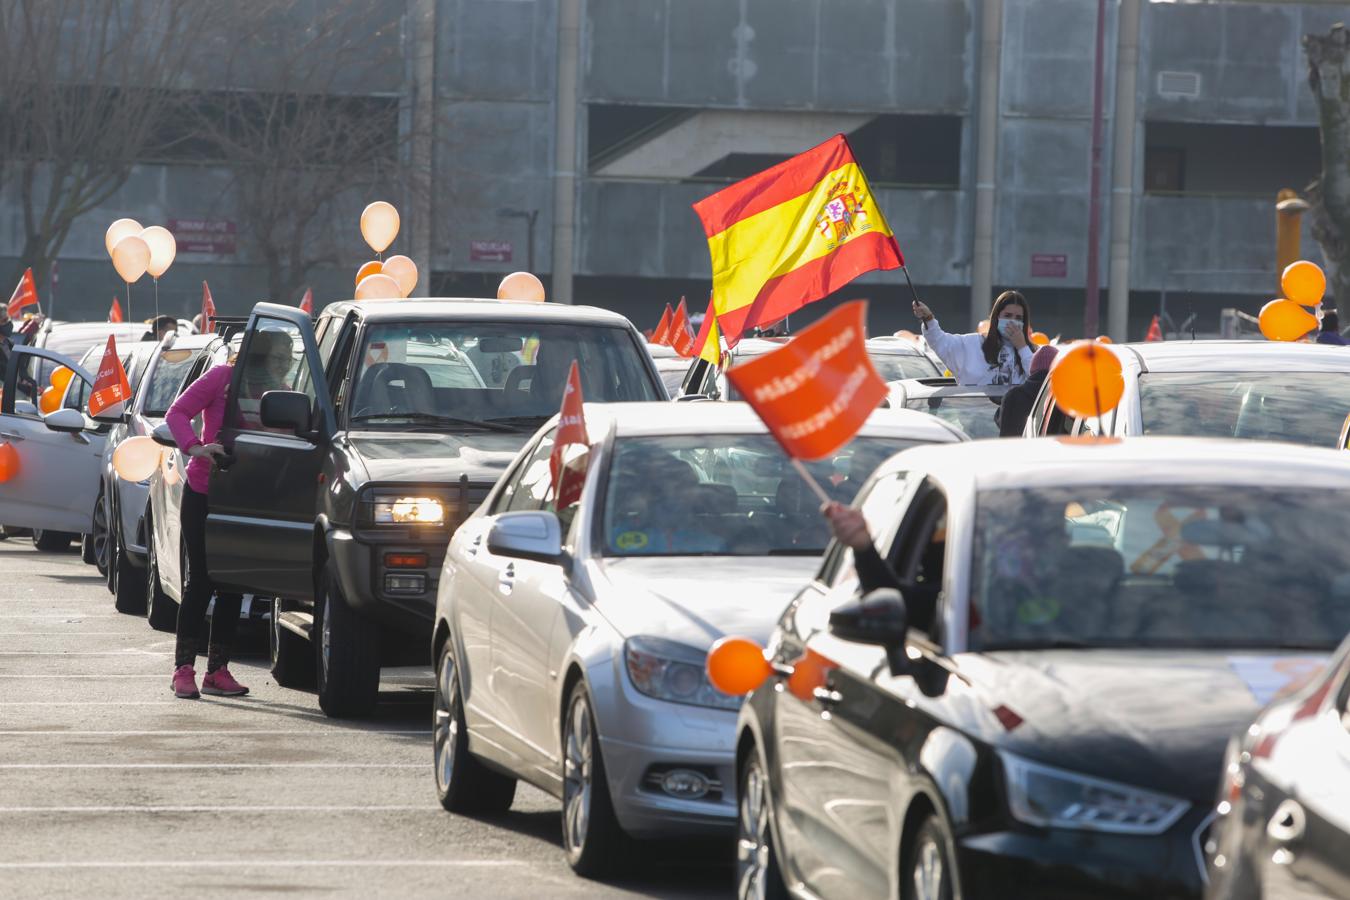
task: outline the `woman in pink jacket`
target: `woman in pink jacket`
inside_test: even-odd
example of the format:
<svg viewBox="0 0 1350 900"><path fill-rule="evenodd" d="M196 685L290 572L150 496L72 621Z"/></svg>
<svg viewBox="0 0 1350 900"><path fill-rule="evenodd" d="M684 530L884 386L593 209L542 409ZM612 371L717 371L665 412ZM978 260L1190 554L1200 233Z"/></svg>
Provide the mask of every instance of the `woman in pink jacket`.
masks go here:
<svg viewBox="0 0 1350 900"><path fill-rule="evenodd" d="M242 595L217 593L208 575L206 553L207 494L211 470L227 454L217 438L224 419L233 365L226 364L210 369L176 399L164 417L178 446L190 457L181 505L181 531L187 552L187 563L176 631L175 666L171 686L177 698L192 699L199 697L193 665L205 626L206 612L214 593L217 598L209 636L206 673L200 692L220 696L239 696L249 692L228 671L228 659L241 608ZM285 386L282 379L293 362L291 338L282 332L256 331L249 346L245 376L258 372L264 384L248 378L247 393L261 398L262 390ZM202 418L202 435L196 435L191 422L199 414Z"/></svg>

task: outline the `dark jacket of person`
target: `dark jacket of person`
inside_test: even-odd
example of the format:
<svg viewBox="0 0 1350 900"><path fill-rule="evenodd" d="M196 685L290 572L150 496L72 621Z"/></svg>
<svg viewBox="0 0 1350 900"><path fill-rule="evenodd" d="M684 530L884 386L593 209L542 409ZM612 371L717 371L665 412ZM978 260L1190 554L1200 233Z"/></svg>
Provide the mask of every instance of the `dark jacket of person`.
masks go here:
<svg viewBox="0 0 1350 900"><path fill-rule="evenodd" d="M1022 434L1027 420L1033 408L1035 401L1048 374L1048 369L1030 374L1025 382L1012 388L1005 394L997 417L999 422L1001 437L1016 437Z"/></svg>
<svg viewBox="0 0 1350 900"><path fill-rule="evenodd" d="M876 589L893 588L900 591L905 603L909 626L930 633L935 614L940 585L903 582L890 564L880 556L874 546L870 545L865 549L854 552L854 563L859 579L861 589L864 594Z"/></svg>
<svg viewBox="0 0 1350 900"><path fill-rule="evenodd" d="M1332 330L1325 330L1320 332L1315 343L1334 345L1350 345L1350 342L1336 331Z"/></svg>

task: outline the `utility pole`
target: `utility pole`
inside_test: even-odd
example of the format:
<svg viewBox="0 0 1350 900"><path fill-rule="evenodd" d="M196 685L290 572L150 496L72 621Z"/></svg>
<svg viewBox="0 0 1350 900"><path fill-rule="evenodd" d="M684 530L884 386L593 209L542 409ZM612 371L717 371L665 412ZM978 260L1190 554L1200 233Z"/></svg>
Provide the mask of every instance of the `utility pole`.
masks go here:
<svg viewBox="0 0 1350 900"><path fill-rule="evenodd" d="M1099 334L1099 282L1100 188L1102 164L1103 126L1103 90L1104 44L1106 21L1106 0L1098 0L1093 89L1093 113L1087 259L1086 270L1086 298L1084 314L1084 337L1090 339Z"/></svg>

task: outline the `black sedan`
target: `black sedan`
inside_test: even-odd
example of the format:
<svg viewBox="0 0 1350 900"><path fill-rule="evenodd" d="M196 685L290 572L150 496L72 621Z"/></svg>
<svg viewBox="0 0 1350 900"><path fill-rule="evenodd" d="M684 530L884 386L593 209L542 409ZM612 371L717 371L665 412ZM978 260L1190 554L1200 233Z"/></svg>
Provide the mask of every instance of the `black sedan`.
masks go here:
<svg viewBox="0 0 1350 900"><path fill-rule="evenodd" d="M1212 900L1246 900L1350 897L1350 641L1348 637L1335 658L1304 688L1269 705L1246 732L1230 744L1217 811L1219 816L1208 845L1210 884L1206 897Z"/></svg>
<svg viewBox="0 0 1350 900"><path fill-rule="evenodd" d="M1342 536L1350 530L1350 469L1335 452L1251 442L1151 438L1143 441L1030 441L907 450L883 464L856 500L881 555L859 553L865 598L851 550L830 549L816 580L787 608L769 645L770 680L743 705L738 734L739 815L738 888L741 897L793 894L823 898L1195 898L1204 891L1204 850L1226 743L1268 701L1278 678L1324 661L1350 626ZM880 587L876 571L902 589Z"/></svg>

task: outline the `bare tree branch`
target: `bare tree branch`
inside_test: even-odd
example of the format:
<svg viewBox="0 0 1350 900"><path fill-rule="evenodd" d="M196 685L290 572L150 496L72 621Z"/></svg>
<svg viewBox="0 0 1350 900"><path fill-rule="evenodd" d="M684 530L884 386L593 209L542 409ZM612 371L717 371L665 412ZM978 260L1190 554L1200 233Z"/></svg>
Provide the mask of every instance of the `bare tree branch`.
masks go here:
<svg viewBox="0 0 1350 900"><path fill-rule="evenodd" d="M1312 234L1322 248L1329 284L1342 319L1350 319L1350 51L1350 34L1342 24L1337 24L1325 35L1304 35L1303 44L1309 67L1309 84L1318 107L1321 141L1322 168L1320 177L1306 189Z"/></svg>

